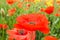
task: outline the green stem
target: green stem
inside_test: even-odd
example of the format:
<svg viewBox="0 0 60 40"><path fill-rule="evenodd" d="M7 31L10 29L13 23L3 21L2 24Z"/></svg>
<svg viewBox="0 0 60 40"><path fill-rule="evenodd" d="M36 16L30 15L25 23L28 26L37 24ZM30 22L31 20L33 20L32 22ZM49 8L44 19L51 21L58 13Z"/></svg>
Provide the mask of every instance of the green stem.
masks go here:
<svg viewBox="0 0 60 40"><path fill-rule="evenodd" d="M2 29L2 36L1 40L4 40L4 29Z"/></svg>

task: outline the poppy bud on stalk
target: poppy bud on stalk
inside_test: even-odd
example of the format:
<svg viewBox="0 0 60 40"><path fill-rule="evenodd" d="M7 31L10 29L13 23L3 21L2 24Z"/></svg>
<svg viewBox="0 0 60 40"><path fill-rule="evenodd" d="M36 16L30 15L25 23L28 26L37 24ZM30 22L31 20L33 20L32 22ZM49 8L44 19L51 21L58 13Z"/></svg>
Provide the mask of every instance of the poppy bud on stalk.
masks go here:
<svg viewBox="0 0 60 40"><path fill-rule="evenodd" d="M0 12L3 17L5 16L5 12L3 8L1 8Z"/></svg>

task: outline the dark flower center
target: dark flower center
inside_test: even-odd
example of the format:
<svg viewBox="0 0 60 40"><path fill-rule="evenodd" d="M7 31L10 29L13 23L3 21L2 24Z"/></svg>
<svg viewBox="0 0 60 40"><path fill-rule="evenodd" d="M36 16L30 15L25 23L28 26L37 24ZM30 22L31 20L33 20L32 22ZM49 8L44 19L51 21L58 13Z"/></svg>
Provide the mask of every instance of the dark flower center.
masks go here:
<svg viewBox="0 0 60 40"><path fill-rule="evenodd" d="M12 40L17 40L15 38Z"/></svg>
<svg viewBox="0 0 60 40"><path fill-rule="evenodd" d="M19 31L19 35L26 35L27 33L27 32L23 30L19 30L18 33Z"/></svg>
<svg viewBox="0 0 60 40"><path fill-rule="evenodd" d="M29 24L35 25L35 22L29 22Z"/></svg>

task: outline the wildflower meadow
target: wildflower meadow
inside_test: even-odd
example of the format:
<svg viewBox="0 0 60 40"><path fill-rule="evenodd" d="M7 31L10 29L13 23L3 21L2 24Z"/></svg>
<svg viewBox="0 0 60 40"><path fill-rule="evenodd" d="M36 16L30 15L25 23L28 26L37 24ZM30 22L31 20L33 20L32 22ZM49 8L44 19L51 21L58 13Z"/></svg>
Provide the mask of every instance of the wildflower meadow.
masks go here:
<svg viewBox="0 0 60 40"><path fill-rule="evenodd" d="M60 40L60 0L0 0L0 40Z"/></svg>

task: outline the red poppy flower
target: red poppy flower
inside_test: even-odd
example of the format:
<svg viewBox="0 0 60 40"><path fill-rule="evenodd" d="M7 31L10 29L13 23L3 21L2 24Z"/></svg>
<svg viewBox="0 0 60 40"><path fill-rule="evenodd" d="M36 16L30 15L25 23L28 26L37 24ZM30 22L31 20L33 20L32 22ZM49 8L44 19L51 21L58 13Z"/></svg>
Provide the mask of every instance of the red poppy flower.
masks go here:
<svg viewBox="0 0 60 40"><path fill-rule="evenodd" d="M0 24L0 28L5 29L8 27L7 24Z"/></svg>
<svg viewBox="0 0 60 40"><path fill-rule="evenodd" d="M30 4L26 4L27 8L28 7L32 6Z"/></svg>
<svg viewBox="0 0 60 40"><path fill-rule="evenodd" d="M25 10L28 10L29 9L31 5L30 4L26 4L26 8L22 8Z"/></svg>
<svg viewBox="0 0 60 40"><path fill-rule="evenodd" d="M24 7L23 6L23 2L20 2L16 5L20 8Z"/></svg>
<svg viewBox="0 0 60 40"><path fill-rule="evenodd" d="M7 4L11 5L15 3L17 1L15 0L6 0Z"/></svg>
<svg viewBox="0 0 60 40"><path fill-rule="evenodd" d="M8 27L8 25L6 24L1 25L3 26L3 29L7 29Z"/></svg>
<svg viewBox="0 0 60 40"><path fill-rule="evenodd" d="M51 36L46 36L45 35L44 40L59 40L55 37Z"/></svg>
<svg viewBox="0 0 60 40"><path fill-rule="evenodd" d="M31 40L35 39L35 31L29 31L22 29L17 29L15 28L11 30L7 30L7 32L9 36L10 37L7 39L11 40L9 39L13 40L11 39L20 40L28 40L33 39Z"/></svg>
<svg viewBox="0 0 60 40"><path fill-rule="evenodd" d="M20 26L16 26L16 28L21 28L21 27L31 31L41 30L42 27L42 30L47 31L48 31L47 34L48 32L49 34L49 30L46 29L49 29L48 24L48 20L45 15L39 14L40 13L35 13L33 14L29 14L18 16L16 19L18 23ZM44 30L45 29L47 30Z"/></svg>
<svg viewBox="0 0 60 40"><path fill-rule="evenodd" d="M43 12L46 10L43 8L41 8L40 11Z"/></svg>
<svg viewBox="0 0 60 40"><path fill-rule="evenodd" d="M60 14L56 13L58 14L55 14L56 17L60 17Z"/></svg>
<svg viewBox="0 0 60 40"><path fill-rule="evenodd" d="M0 29L2 26L2 24L0 24Z"/></svg>
<svg viewBox="0 0 60 40"><path fill-rule="evenodd" d="M16 8L13 8L8 10L8 15L11 16L16 12Z"/></svg>
<svg viewBox="0 0 60 40"><path fill-rule="evenodd" d="M54 10L54 7L52 6L50 6L46 8L45 11L47 14L52 14Z"/></svg>

